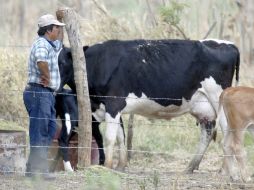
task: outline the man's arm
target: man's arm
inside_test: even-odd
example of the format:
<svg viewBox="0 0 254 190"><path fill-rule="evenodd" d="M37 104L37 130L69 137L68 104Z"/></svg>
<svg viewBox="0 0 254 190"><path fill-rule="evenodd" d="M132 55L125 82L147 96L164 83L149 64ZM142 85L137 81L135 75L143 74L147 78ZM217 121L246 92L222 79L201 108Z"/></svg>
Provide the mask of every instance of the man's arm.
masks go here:
<svg viewBox="0 0 254 190"><path fill-rule="evenodd" d="M37 63L38 67L41 74L41 79L40 83L45 87L48 87L50 82L50 75L49 71L48 64L47 62L40 61L38 62Z"/></svg>

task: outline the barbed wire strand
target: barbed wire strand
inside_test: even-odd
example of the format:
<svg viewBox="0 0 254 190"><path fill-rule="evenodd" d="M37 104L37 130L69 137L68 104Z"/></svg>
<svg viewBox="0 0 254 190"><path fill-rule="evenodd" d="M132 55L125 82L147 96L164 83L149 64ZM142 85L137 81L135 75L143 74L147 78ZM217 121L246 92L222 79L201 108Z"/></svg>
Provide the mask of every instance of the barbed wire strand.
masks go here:
<svg viewBox="0 0 254 190"><path fill-rule="evenodd" d="M189 126L185 126L187 121L168 121L172 123L167 124L153 123L149 123L142 121L144 120L138 119L140 120L134 120L133 125L133 126L138 125L149 126L153 126L155 125L161 127L168 127L168 128L172 127L183 128L189 130L187 129L194 130L192 129L198 130L199 127L197 125L193 126L194 125ZM232 132L239 131L243 131L245 132L250 130L247 128L234 129L230 128L226 129L222 129L221 127L216 127L217 132L228 132L226 131ZM30 117L28 116L21 116L19 117L14 117L17 119L31 119L44 120L48 120L49 118ZM126 123L117 122L101 121L103 122L97 121L92 121L92 123L99 123L114 124L123 125ZM76 120L72 119L68 120L56 118L57 119L52 119L50 120L61 121L70 121L79 122L83 120ZM0 118L0 121L5 121L9 122L12 121L5 118ZM79 126L74 126L72 127L76 128ZM173 123L175 122L175 124ZM75 132L77 132L76 130ZM180 124L182 125L179 125Z"/></svg>
<svg viewBox="0 0 254 190"><path fill-rule="evenodd" d="M104 147L104 148L87 147L83 146L70 146L66 147L62 146L53 146L55 145L47 146L31 146L23 144L14 144L16 143L10 144L6 144L2 143L1 145L0 143L0 147L4 149L24 148L41 148L58 149L58 148L65 149L85 149L98 150L102 149L104 150L108 149ZM113 150L115 151L119 151L124 150L128 152L136 153L141 154L158 155L162 156L163 155L171 156L172 154L172 152L163 151L165 152L154 151L140 150L136 150L132 149L130 150L118 148L114 147ZM216 154L212 154L213 157L217 157L221 158L235 156L241 156L243 155L228 154L224 154L220 155ZM189 152L185 154L188 156L204 156L207 154L189 153ZM254 152L254 150L250 150L247 148L249 147L245 147L250 153ZM250 149L252 147L250 146L249 146ZM211 156L211 154L208 155Z"/></svg>
<svg viewBox="0 0 254 190"><path fill-rule="evenodd" d="M24 45L10 45L2 46L0 45L1 48L5 47L12 48L30 48L30 46ZM108 96L94 96L95 97L112 98L126 98L128 97L124 97ZM151 99L158 99L175 100L182 101L182 99L157 98L148 98ZM182 181L186 182L187 181L192 181L188 179L180 179L176 178L177 182ZM87 148L91 149L91 147L60 147L63 148ZM217 184L221 185L221 182L213 182L209 181L209 183ZM249 187L254 187L254 184L243 184L246 185ZM20 173L20 172L16 171L7 171L10 173ZM168 178L160 178L160 180L164 180L169 181ZM242 183L241 183L231 183L229 184L242 185ZM123 178L128 179L133 179L133 177L126 177L126 176ZM2 144L1 146L5 148L6 148L7 145L6 144ZM4 170L0 170L0 173L6 173L6 171ZM135 176L135 180L137 177L143 179L145 178L139 176ZM154 154L160 154L162 153L155 152L151 152ZM148 153L148 151L138 151L144 153ZM27 146L25 145L18 145L21 147ZM56 174L59 175L68 175L66 174ZM128 150L134 152L136 151L134 150ZM44 174L42 173L38 173L38 172L35 174ZM228 182L225 182L225 184L228 184ZM11 145L9 145L7 146L11 147ZM102 177L100 176L95 176L98 177ZM196 180L194 181L198 181L200 180ZM57 147L54 148L58 148L58 145ZM12 70L11 70L12 72L14 71ZM23 172L21 172L21 173L23 174ZM70 95L69 93L68 95ZM92 96L94 95L90 95ZM130 98L129 96L128 98ZM92 149L94 149L93 147ZM149 153L151 153L150 151ZM93 177L95 177L94 175Z"/></svg>
<svg viewBox="0 0 254 190"><path fill-rule="evenodd" d="M182 102L182 101L186 102L190 102L192 100L187 100L183 98L177 98L159 97L138 97L120 96L119 96L101 95L89 95L89 97L97 98L101 98L118 99L127 99L144 100L160 100L177 101ZM9 95L15 93L15 94L18 92L22 93L24 92L23 90L15 89L13 90L8 90L13 93L4 92L6 93L1 92L0 95ZM59 92L55 92L55 94L60 95L73 96L77 96L77 94L71 93ZM244 104L249 104L249 100L242 99L238 101L234 101L234 102ZM36 92L27 90L26 92L29 93L41 94L48 93L53 93L51 92ZM211 102L207 100L201 100L203 101L197 100L199 101L195 100L197 101L193 101L194 103L199 102ZM214 103L220 103L217 101L211 101ZM86 94L85 97L87 97Z"/></svg>

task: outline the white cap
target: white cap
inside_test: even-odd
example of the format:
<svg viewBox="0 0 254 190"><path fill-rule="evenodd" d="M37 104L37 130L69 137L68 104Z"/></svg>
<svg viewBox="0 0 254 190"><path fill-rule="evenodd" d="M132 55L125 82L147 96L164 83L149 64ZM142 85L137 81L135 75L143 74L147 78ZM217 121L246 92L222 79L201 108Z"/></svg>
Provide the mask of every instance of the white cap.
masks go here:
<svg viewBox="0 0 254 190"><path fill-rule="evenodd" d="M60 26L64 26L65 24L60 22L56 19L55 18L54 16L50 14L48 14L41 16L38 20L38 26L41 27L47 26L52 24L55 25Z"/></svg>

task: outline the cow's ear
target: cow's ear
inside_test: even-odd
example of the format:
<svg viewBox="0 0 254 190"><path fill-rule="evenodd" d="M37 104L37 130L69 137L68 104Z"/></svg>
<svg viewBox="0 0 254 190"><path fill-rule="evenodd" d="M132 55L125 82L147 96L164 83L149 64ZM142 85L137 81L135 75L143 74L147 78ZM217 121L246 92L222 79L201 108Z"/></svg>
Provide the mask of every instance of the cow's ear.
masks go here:
<svg viewBox="0 0 254 190"><path fill-rule="evenodd" d="M66 53L66 55L68 59L72 59L72 57L71 50L69 48Z"/></svg>
<svg viewBox="0 0 254 190"><path fill-rule="evenodd" d="M68 59L72 59L72 56L71 51L68 51L67 54L66 54Z"/></svg>
<svg viewBox="0 0 254 190"><path fill-rule="evenodd" d="M85 52L89 47L90 46L83 46L83 51Z"/></svg>

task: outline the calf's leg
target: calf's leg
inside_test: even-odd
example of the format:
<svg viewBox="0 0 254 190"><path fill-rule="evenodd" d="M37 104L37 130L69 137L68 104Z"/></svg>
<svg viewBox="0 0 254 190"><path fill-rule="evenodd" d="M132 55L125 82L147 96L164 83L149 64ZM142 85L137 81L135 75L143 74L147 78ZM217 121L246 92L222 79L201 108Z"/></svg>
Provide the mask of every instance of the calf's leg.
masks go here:
<svg viewBox="0 0 254 190"><path fill-rule="evenodd" d="M234 132L234 134L235 154L235 155L238 165L240 171L241 177L244 182L250 181L251 180L247 173L246 167L245 162L246 164L246 153L244 149L243 143L244 139L244 130L243 132L242 128L238 128L240 129Z"/></svg>
<svg viewBox="0 0 254 190"><path fill-rule="evenodd" d="M233 181L235 181L239 180L239 176L238 176L234 166L234 152L233 135L233 131L231 130L226 130L224 133L223 151L224 152L223 159L223 164L220 172L224 175L229 175Z"/></svg>

